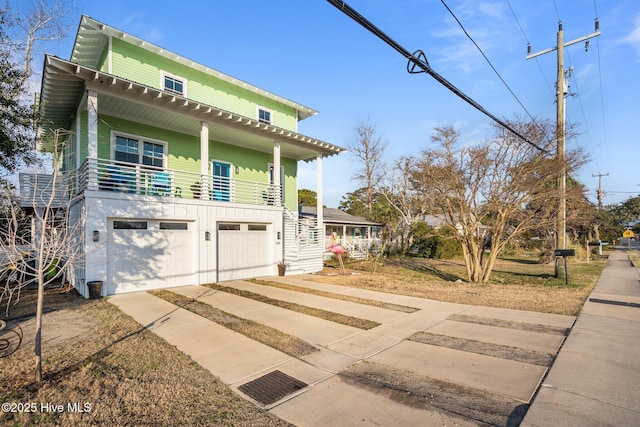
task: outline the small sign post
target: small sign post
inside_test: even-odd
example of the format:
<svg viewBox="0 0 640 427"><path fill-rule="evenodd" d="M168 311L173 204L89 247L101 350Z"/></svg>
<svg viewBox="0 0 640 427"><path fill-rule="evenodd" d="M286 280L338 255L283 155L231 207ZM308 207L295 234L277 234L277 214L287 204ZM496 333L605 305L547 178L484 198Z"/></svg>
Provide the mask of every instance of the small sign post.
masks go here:
<svg viewBox="0 0 640 427"><path fill-rule="evenodd" d="M567 262L566 258L569 256L575 256L575 250L573 249L559 249L554 251L554 255L557 257L562 257L564 262L565 280L565 284L568 285L569 283L569 277L567 267Z"/></svg>
<svg viewBox="0 0 640 427"><path fill-rule="evenodd" d="M631 239L635 237L635 235L633 231L629 229L628 229L624 231L622 236L627 239L628 245L628 249L630 249L630 245Z"/></svg>

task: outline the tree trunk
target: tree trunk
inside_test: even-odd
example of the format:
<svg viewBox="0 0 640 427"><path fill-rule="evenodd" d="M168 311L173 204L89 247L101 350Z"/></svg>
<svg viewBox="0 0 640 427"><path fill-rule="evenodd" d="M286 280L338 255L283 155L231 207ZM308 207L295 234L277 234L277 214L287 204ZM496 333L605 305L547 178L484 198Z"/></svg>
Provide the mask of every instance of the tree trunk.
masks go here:
<svg viewBox="0 0 640 427"><path fill-rule="evenodd" d="M41 346L42 344L42 318L43 308L44 286L44 279L42 274L38 271L39 276L38 281L38 290L36 314L36 323L35 346L35 379L36 383L40 383L42 380L42 362L41 358L42 350Z"/></svg>

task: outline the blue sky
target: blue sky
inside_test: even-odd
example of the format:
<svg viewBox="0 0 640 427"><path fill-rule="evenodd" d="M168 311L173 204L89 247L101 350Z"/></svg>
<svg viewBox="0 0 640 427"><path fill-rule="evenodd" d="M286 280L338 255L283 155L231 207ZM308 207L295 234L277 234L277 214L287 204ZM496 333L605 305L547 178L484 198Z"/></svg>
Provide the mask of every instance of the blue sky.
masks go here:
<svg viewBox="0 0 640 427"><path fill-rule="evenodd" d="M453 123L462 130L462 142L469 143L484 139L490 130L490 120L426 75L408 75L405 59L325 0L237 0L231 1L191 0L183 2L156 0L111 0L107 2L80 0L72 16L69 37L61 42L44 46L46 51L68 60L80 14L85 14L196 61L320 111L318 115L300 122L299 132L344 147L356 141L354 129L359 122L370 120L388 145L386 160L391 168L399 155L414 154L427 147L435 125ZM526 61L527 40L535 52L555 46L559 18L567 41L593 33L597 10L602 36L591 40L587 54L583 42L565 49L565 67L574 66L569 88L576 95L567 98L567 120L577 123L581 135L567 147L582 146L593 159L580 172L577 178L589 188L589 197L594 203L598 179L591 174L610 173L603 178L604 204L615 204L640 193L640 146L637 141L640 130L640 78L640 3L636 0L451 0L445 1L533 117L555 119L556 52ZM498 117L528 116L489 66L439 0L351 0L346 2L410 51L423 49L432 68ZM355 159L348 153L324 160L324 183L325 205L335 208L344 194L359 187L351 178ZM315 163L300 166L300 188L315 189Z"/></svg>

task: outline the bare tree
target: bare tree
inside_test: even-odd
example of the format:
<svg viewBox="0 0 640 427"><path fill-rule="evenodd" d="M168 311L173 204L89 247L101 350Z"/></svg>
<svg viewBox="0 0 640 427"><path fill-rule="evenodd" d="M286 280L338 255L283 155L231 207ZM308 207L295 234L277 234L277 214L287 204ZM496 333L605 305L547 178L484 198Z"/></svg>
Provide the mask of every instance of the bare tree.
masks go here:
<svg viewBox="0 0 640 427"><path fill-rule="evenodd" d="M411 245L410 238L410 233L412 226L416 220L421 220L424 215L421 202L423 199L424 194L419 194L413 184L413 174L415 173L416 161L413 157L407 156L401 156L396 163L396 167L388 171L384 176L384 186L381 187L381 192L390 204L396 210L400 217L400 221L396 224L394 232L400 239L399 249L401 253L405 254Z"/></svg>
<svg viewBox="0 0 640 427"><path fill-rule="evenodd" d="M11 9L9 1L5 7L9 10L14 24L19 30L16 35L18 39L17 42L23 53L23 75L25 80L33 75L32 63L37 45L43 42L57 41L66 37L68 30L71 26L66 18L71 10L75 7L76 0L31 0L30 5L25 2L19 7Z"/></svg>
<svg viewBox="0 0 640 427"><path fill-rule="evenodd" d="M371 215L374 197L377 185L381 179L384 168L384 161L383 157L386 149L386 144L377 133L375 125L367 121L359 123L355 130L357 138L356 142L348 147L349 149L361 163L361 168L353 171L352 179L356 180L362 185L366 192L367 198L367 208L369 216Z"/></svg>
<svg viewBox="0 0 640 427"><path fill-rule="evenodd" d="M19 300L21 291L31 283L37 284L37 297L35 343L35 382L42 381L42 318L45 286L58 281L62 286L61 274L71 273L82 255L82 237L83 223L81 215L73 207L74 200L69 198L66 179L58 172L57 161L62 149L71 133L65 130L58 129L52 132L50 144L53 148L54 167L51 174L30 174L21 179L21 189L21 202L15 200L9 203L6 216L0 227L0 268L2 272L0 303L7 303L7 312L11 303ZM25 232L25 222L23 218L23 208L30 217L30 232Z"/></svg>
<svg viewBox="0 0 640 427"><path fill-rule="evenodd" d="M437 126L431 140L439 145L438 149L423 151L414 179L416 187L429 195L429 203L433 212L440 215L461 245L466 265L468 280L475 282L486 282L489 278L499 253L509 242L528 231L535 230L552 223L554 211L547 206L557 206L557 162L549 155L554 151L550 145L553 140L553 126L548 122L533 123L520 121L511 121L509 125L547 149L546 153L524 143L510 132L497 126L493 137L484 143L469 147L457 147L460 132L452 126ZM579 158L569 155L568 160ZM574 163L567 168L571 169L578 163Z"/></svg>

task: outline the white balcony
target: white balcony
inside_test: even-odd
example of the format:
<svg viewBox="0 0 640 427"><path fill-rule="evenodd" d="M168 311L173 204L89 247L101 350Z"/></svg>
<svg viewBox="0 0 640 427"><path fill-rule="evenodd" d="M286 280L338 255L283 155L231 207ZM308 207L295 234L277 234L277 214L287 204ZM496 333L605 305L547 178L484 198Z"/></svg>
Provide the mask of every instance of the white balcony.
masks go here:
<svg viewBox="0 0 640 427"><path fill-rule="evenodd" d="M196 173L172 169L166 169L102 159L89 159L85 161L78 170L59 173L57 188L63 187L69 191L58 191L57 198L62 196L67 199L86 190L94 190L135 195L208 200L212 201L255 205L280 206L282 197L280 187L265 183ZM24 201L33 201L35 195L52 186L50 175L38 180L27 174L23 180L31 185L23 185L21 196Z"/></svg>

